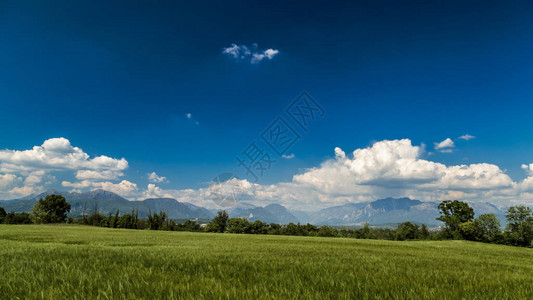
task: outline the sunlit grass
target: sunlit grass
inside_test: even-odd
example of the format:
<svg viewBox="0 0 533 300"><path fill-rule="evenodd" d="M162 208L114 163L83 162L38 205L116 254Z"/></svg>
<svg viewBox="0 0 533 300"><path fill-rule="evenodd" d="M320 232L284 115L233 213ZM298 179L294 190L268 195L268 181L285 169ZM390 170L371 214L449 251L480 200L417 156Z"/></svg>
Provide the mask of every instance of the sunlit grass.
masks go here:
<svg viewBox="0 0 533 300"><path fill-rule="evenodd" d="M249 299L260 298L366 298L407 299L411 298L442 299L533 298L533 254L532 249L458 241L434 241L404 242L326 238L244 235L125 230L78 226L66 226L0 225L0 299L27 298L37 299L134 298L154 299L159 298L245 298Z"/></svg>

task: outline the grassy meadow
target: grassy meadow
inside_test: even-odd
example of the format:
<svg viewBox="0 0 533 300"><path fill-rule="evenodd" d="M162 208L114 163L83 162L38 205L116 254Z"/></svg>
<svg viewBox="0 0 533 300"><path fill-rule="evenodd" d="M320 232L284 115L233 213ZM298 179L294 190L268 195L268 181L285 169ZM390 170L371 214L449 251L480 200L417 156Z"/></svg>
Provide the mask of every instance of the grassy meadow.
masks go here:
<svg viewBox="0 0 533 300"><path fill-rule="evenodd" d="M183 298L206 299L218 298L231 299L295 299L359 298L396 299L504 299L533 298L533 249L460 241L415 241L403 242L333 238L223 234L113 229L84 226L0 225L0 299L134 299Z"/></svg>

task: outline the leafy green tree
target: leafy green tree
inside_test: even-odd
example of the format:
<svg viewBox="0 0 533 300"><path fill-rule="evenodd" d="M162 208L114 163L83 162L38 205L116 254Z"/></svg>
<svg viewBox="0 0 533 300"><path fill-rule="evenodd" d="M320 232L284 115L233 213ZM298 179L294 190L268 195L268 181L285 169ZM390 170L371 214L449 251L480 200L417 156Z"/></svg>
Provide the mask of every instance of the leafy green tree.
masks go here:
<svg viewBox="0 0 533 300"><path fill-rule="evenodd" d="M506 233L506 237L509 243L513 245L524 246L533 246L533 216L532 211L529 207L523 206L512 206L507 210L506 215L507 222Z"/></svg>
<svg viewBox="0 0 533 300"><path fill-rule="evenodd" d="M268 225L259 220L257 220L250 224L250 229L251 227L250 233L255 234L266 234L268 231Z"/></svg>
<svg viewBox="0 0 533 300"><path fill-rule="evenodd" d="M321 237L334 237L338 236L338 232L335 228L328 226L324 225L319 227L317 235Z"/></svg>
<svg viewBox="0 0 533 300"><path fill-rule="evenodd" d="M154 212L153 215L150 210L149 212L148 219L148 225L149 229L153 230L168 229L169 226L165 226L167 221L168 217L166 213L164 211L160 211L159 215ZM163 228L164 226L167 228Z"/></svg>
<svg viewBox="0 0 533 300"><path fill-rule="evenodd" d="M405 222L398 224L395 235L396 239L401 241L406 240L410 240L417 239L419 236L419 226L416 224L409 222Z"/></svg>
<svg viewBox="0 0 533 300"><path fill-rule="evenodd" d="M473 221L474 215L474 210L466 203L461 201L455 200L451 201L447 200L442 202L438 205L440 216L436 219L445 223L445 227L447 235L451 237L457 238L461 238L460 224L471 221Z"/></svg>
<svg viewBox="0 0 533 300"><path fill-rule="evenodd" d="M110 227L115 228L117 228L119 219L119 211L118 208L114 217L110 223Z"/></svg>
<svg viewBox="0 0 533 300"><path fill-rule="evenodd" d="M512 231L516 231L520 225L524 222L533 218L533 216L531 208L524 206L510 206L506 212L505 216L507 220L508 228Z"/></svg>
<svg viewBox="0 0 533 300"><path fill-rule="evenodd" d="M491 243L498 243L501 239L501 222L494 214L490 213L491 214L483 214L477 217L474 222L476 223L478 231L477 240L484 242Z"/></svg>
<svg viewBox="0 0 533 300"><path fill-rule="evenodd" d="M193 220L188 220L181 226L184 230L189 231L200 231L201 229L201 227L199 223Z"/></svg>
<svg viewBox="0 0 533 300"><path fill-rule="evenodd" d="M428 229L427 225L423 224L422 223L420 230L420 238L423 239L427 239L430 235L429 229Z"/></svg>
<svg viewBox="0 0 533 300"><path fill-rule="evenodd" d="M100 212L96 210L95 209L86 219L87 225L97 226L108 227L108 219Z"/></svg>
<svg viewBox="0 0 533 300"><path fill-rule="evenodd" d="M67 213L70 212L71 206L66 200L63 196L59 195L52 194L45 197L45 200L41 199L37 202L33 208L32 212L34 219L36 223L64 223L67 217Z"/></svg>
<svg viewBox="0 0 533 300"><path fill-rule="evenodd" d="M236 233L241 234L248 233L252 233L252 228L250 222L245 218L232 218L228 220L228 221L226 229L226 232L231 233Z"/></svg>
<svg viewBox="0 0 533 300"><path fill-rule="evenodd" d="M462 238L466 240L475 241L477 240L479 235L480 235L480 230L477 223L473 221L468 221L459 224L459 231Z"/></svg>
<svg viewBox="0 0 533 300"><path fill-rule="evenodd" d="M219 211L212 221L207 224L206 230L210 232L217 232L221 233L226 231L227 223L228 225L229 216L227 212L225 211Z"/></svg>
<svg viewBox="0 0 533 300"><path fill-rule="evenodd" d="M269 225L268 234L276 235L280 235L281 233L281 228L282 228L280 224L274 223L270 223Z"/></svg>
<svg viewBox="0 0 533 300"><path fill-rule="evenodd" d="M365 222L364 227L360 229L356 232L358 232L357 237L363 239L369 239L373 238L373 236L372 231L368 222Z"/></svg>
<svg viewBox="0 0 533 300"><path fill-rule="evenodd" d="M131 214L125 214L120 217L117 223L117 227L119 228L136 229L138 228L138 213L133 210L132 210Z"/></svg>

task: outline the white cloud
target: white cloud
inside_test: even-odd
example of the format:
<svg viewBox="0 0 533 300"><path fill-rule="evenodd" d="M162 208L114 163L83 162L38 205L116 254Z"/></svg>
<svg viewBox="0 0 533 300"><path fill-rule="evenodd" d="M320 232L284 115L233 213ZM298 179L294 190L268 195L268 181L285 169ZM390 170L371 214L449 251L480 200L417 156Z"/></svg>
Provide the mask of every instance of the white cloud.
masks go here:
<svg viewBox="0 0 533 300"><path fill-rule="evenodd" d="M369 147L357 149L348 154L339 147L334 148L335 157L293 176L292 181L267 185L253 184L245 180L232 179L235 186L242 190L244 201L258 205L264 205L275 202L294 208L305 209L314 209L351 202L361 202L386 197L407 197L428 201L438 201L449 199L503 203L516 203L533 201L533 164L521 165L528 177L519 182L515 182L496 165L489 163L449 165L429 160L424 155L424 145L416 146L408 139L388 140L376 142ZM63 181L61 186L79 190L102 188L132 199L138 199L152 197L167 197L208 207L217 207L210 197L221 192L220 187L212 184L204 188L194 189L164 189L156 185L166 181L165 177L158 175L154 172L147 174L151 183L145 189L141 189L134 183L127 180L112 182L123 176L123 171L127 166L127 161L103 156L92 158L80 149L72 146L66 139L47 140L42 145L26 151L4 150L0 151L0 197L15 195L21 196L41 191L48 183L56 179L50 173L56 170L72 170L79 181L73 182ZM453 141L447 139L437 145L440 150L452 149Z"/></svg>
<svg viewBox="0 0 533 300"><path fill-rule="evenodd" d="M533 163L531 164L522 164L521 168L530 176L533 176Z"/></svg>
<svg viewBox="0 0 533 300"><path fill-rule="evenodd" d="M380 141L367 148L354 150L352 159L343 157L342 150L336 148L336 159L325 163L321 168L315 168L294 177L295 182L314 182L320 177L325 181L329 177L335 178L332 173L327 176L319 176L323 170L330 170L351 178L352 185L363 185L394 188L426 188L469 190L474 189L490 189L512 187L512 179L497 166L490 164L475 164L469 165L447 166L441 163L421 159L421 147L412 145L409 139ZM333 185L339 180L331 179Z"/></svg>
<svg viewBox="0 0 533 300"><path fill-rule="evenodd" d="M265 50L259 50L257 44L254 44L250 47L243 45L231 44L231 46L223 49L222 53L227 55L231 57L236 60L248 61L252 64L258 63L265 59L271 60L277 55L279 54L279 50L270 48Z"/></svg>
<svg viewBox="0 0 533 300"><path fill-rule="evenodd" d="M278 203L294 208L306 210L315 209L352 202L361 202L387 197L407 197L428 201L439 201L447 199L458 199L472 201L493 201L497 203L533 199L533 175L519 184L515 182L496 165L486 163L465 165L448 165L423 159L423 146L414 146L408 138L401 140L388 140L377 142L370 147L357 149L349 156L340 148L335 148L335 158L324 161L321 165L294 176L291 182L282 182L269 185L253 184L245 180L232 179L232 184L244 193L242 201L257 205L265 205L271 203ZM217 208L210 198L213 194L221 193L220 186L211 183L207 188L179 190L166 190L151 183L141 196L148 197L169 197L207 207ZM527 170L533 169L533 165L527 165Z"/></svg>
<svg viewBox="0 0 533 300"><path fill-rule="evenodd" d="M279 53L279 51L274 49L268 49L264 51L264 55L269 59L271 59Z"/></svg>
<svg viewBox="0 0 533 300"><path fill-rule="evenodd" d="M104 182L97 182L85 180L78 182L73 182L63 181L62 184L63 187L68 187L78 189L85 189L89 188L94 189L102 189L116 193L124 197L134 196L138 190L137 184L131 182L123 179L120 183Z"/></svg>
<svg viewBox="0 0 533 300"><path fill-rule="evenodd" d="M41 170L37 171L34 171L29 174L29 176L27 176L24 182L25 185L30 185L32 186L38 184L42 182L45 175L45 171Z"/></svg>
<svg viewBox="0 0 533 300"><path fill-rule="evenodd" d="M124 175L122 171L128 168L128 162L123 158L117 159L102 155L98 156L92 158L80 148L72 146L69 140L64 138L53 138L44 141L41 146L35 146L28 150L0 150L0 174L5 182L8 178L18 178L10 184L0 184L0 196L10 198L24 196L33 193L42 191L46 185L52 184L56 179L52 172L73 171L78 180L98 180L96 181L117 179Z"/></svg>
<svg viewBox="0 0 533 300"><path fill-rule="evenodd" d="M13 188L21 179L15 175L11 174L0 174L0 190L4 190Z"/></svg>
<svg viewBox="0 0 533 300"><path fill-rule="evenodd" d="M459 139L462 139L467 141L475 138L476 137L469 134L466 134L461 136L460 135Z"/></svg>
<svg viewBox="0 0 533 300"><path fill-rule="evenodd" d="M162 176L157 175L155 172L154 172L146 174L148 175L148 177L149 181L153 183L158 183L167 182L167 178Z"/></svg>
<svg viewBox="0 0 533 300"><path fill-rule="evenodd" d="M103 170L99 171L89 170L78 170L76 173L76 178L79 180L115 180L125 175L124 174L124 173L120 171L110 170Z"/></svg>
<svg viewBox="0 0 533 300"><path fill-rule="evenodd" d="M453 152L453 148L455 147L454 141L449 138L446 138L446 139L439 143L434 143L434 149L439 151L443 153L449 153Z"/></svg>
<svg viewBox="0 0 533 300"><path fill-rule="evenodd" d="M67 139L63 138L53 138L45 141L41 146L35 146L30 150L0 150L0 171L7 172L24 172L36 170L75 170L79 169L98 170L114 170L121 171L128 168L128 163L124 158L120 159L116 159L105 156L99 156L91 159L90 156L81 149L77 147L73 147Z"/></svg>
<svg viewBox="0 0 533 300"><path fill-rule="evenodd" d="M291 154L287 155L284 154L282 155L281 156L286 159L291 159L295 157L295 154Z"/></svg>

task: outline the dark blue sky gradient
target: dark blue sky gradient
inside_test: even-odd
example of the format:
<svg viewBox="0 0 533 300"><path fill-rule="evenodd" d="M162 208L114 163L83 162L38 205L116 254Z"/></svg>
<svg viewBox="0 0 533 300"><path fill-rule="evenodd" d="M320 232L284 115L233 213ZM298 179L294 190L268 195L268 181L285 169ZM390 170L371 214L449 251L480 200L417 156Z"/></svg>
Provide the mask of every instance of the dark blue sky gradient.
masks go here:
<svg viewBox="0 0 533 300"><path fill-rule="evenodd" d="M533 58L533 4L526 1L272 1L252 3L248 1L120 1L0 1L0 149L28 149L51 137L64 137L90 154L126 158L130 164L128 174L134 181L153 171L168 178L173 188L199 187L219 172L234 168L234 157L268 125L301 90L306 90L320 102L327 112L324 118L312 124L309 133L291 149L296 158L278 163L262 180L266 183L288 180L301 169L316 166L332 154L336 145L347 152L384 139L411 138L414 144L425 143L431 152L434 143L468 133L477 137L473 141L457 141L457 152L450 154L434 154L430 159L450 164L485 162L497 164L515 179L523 178L520 164L533 162ZM281 52L274 59L256 64L233 60L220 52L233 43L277 49ZM192 113L193 121L186 118L185 113Z"/></svg>

